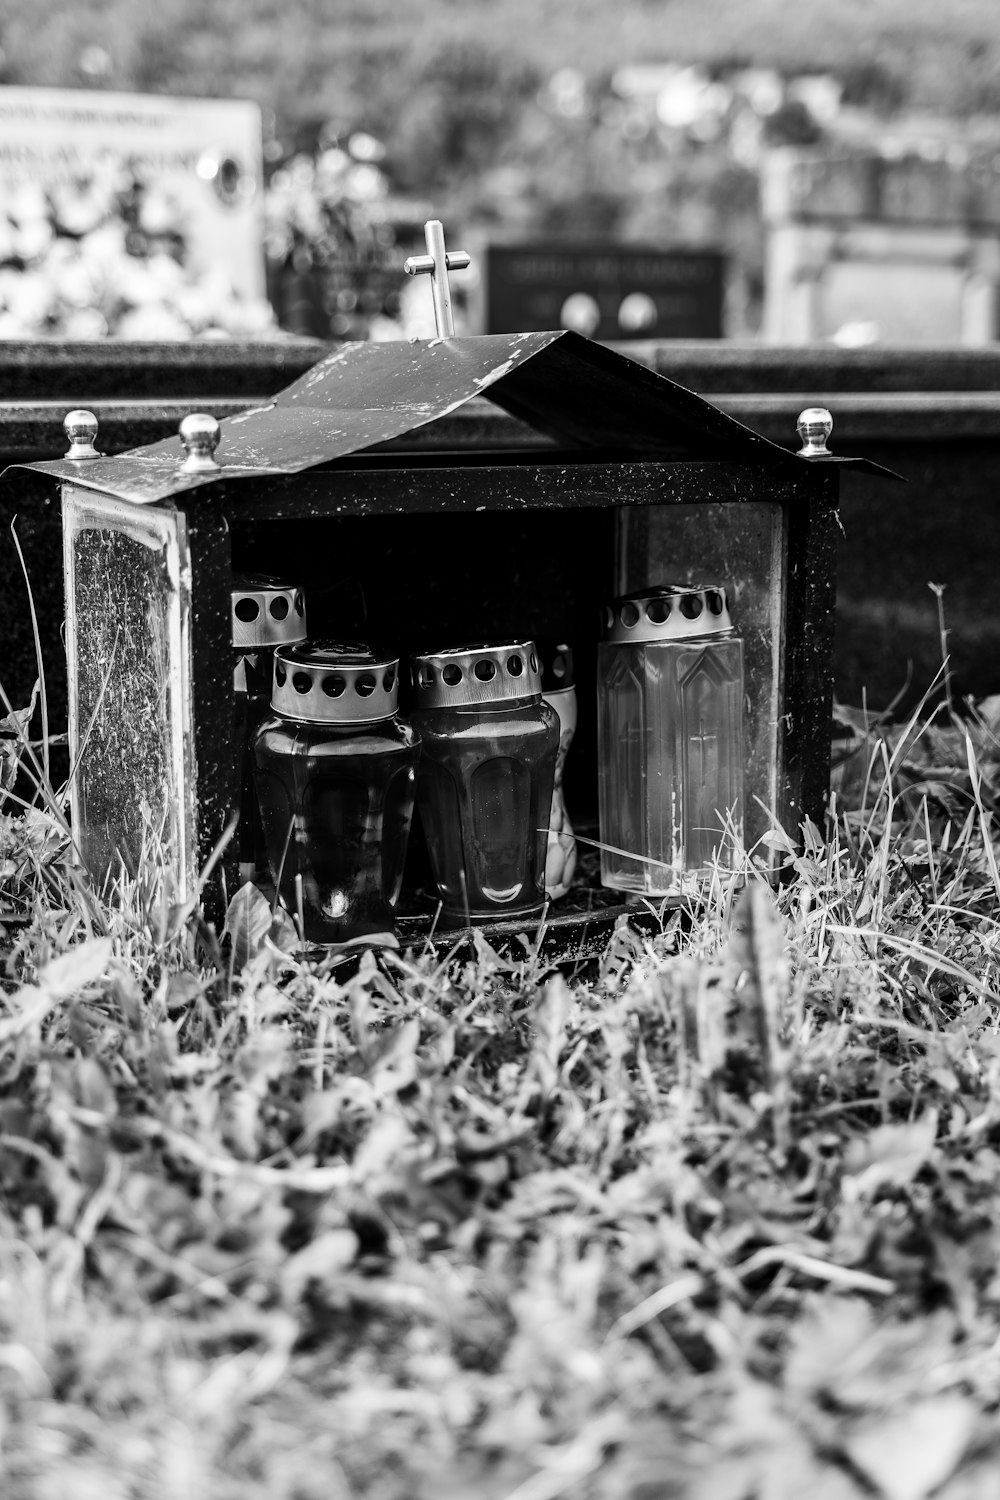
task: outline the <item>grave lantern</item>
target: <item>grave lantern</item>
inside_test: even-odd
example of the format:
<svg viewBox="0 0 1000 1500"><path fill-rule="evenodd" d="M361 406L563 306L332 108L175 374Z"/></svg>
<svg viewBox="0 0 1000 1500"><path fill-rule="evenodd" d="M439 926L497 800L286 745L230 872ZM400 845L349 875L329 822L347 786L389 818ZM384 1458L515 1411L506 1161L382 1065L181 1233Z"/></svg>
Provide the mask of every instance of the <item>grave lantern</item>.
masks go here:
<svg viewBox="0 0 1000 1500"><path fill-rule="evenodd" d="M438 338L411 342L342 344L269 403L221 422L186 419L182 435L111 458L94 457L91 425L76 413L69 456L35 466L61 485L74 820L81 851L96 874L155 855L171 873L177 898L192 897L234 810L232 589L241 574L269 574L294 580L307 600L312 637L364 641L394 657L470 641L555 639L572 647L579 720L562 791L578 836L597 839L596 671L600 607L652 587L725 584L744 652L743 750L744 832L751 850L768 827L768 808L794 836L805 815L821 818L828 786L838 475L842 460L821 451L807 461L759 436L683 387L604 346L569 331L453 337L446 321ZM588 884L581 854L572 891L547 909L547 933L569 953L602 940L627 898ZM403 936L432 922L436 900L413 839L399 910ZM240 882L238 847L232 839L212 865L202 898L216 919ZM439 225L429 227L428 253L409 268L429 271L437 303L447 312L447 271L463 257L445 251Z"/></svg>
<svg viewBox="0 0 1000 1500"><path fill-rule="evenodd" d="M727 865L735 843L742 842L744 807L743 705L744 701L743 644L730 621L725 590L720 587L659 587L613 602L604 609L604 636L598 651L598 772L602 881L612 888L651 897L676 894L718 864Z"/></svg>
<svg viewBox="0 0 1000 1500"><path fill-rule="evenodd" d="M412 663L415 710L412 718L423 745L417 794L423 826L445 922L454 927L507 916L541 915L545 894L545 868L550 812L560 735L558 713L542 700L540 663L535 641L521 639L417 654Z"/></svg>
<svg viewBox="0 0 1000 1500"><path fill-rule="evenodd" d="M287 911L297 919L306 941L337 946L365 941L383 941L393 928L413 810L415 770L420 751L418 734L398 717L399 659L382 659L363 644L305 641L275 651L271 714L258 725L252 743L256 785L271 874Z"/></svg>

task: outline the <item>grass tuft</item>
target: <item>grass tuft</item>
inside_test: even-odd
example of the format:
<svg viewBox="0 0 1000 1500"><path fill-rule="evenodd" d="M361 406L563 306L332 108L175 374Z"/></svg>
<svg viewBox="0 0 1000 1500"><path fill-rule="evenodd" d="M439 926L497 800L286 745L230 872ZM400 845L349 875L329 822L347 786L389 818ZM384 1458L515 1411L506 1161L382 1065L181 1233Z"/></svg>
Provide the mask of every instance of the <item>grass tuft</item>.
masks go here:
<svg viewBox="0 0 1000 1500"><path fill-rule="evenodd" d="M749 855L738 879L719 871L703 903L665 912L654 937L619 929L598 962L569 974L501 956L480 939L472 958L424 951L363 953L354 971L296 956L290 934L246 891L232 900L227 947L206 945L196 909L172 902L150 847L137 872L98 894L78 866L41 749L8 706L0 747L30 785L0 807L0 924L5 924L0 1022L0 1376L5 1421L0 1462L4 1500L556 1500L866 1500L988 1500L995 1492L999 1443L1000 931L994 820L1000 776L996 718L934 713L931 702L898 729L845 711L828 827L766 835L783 879L765 885Z"/></svg>

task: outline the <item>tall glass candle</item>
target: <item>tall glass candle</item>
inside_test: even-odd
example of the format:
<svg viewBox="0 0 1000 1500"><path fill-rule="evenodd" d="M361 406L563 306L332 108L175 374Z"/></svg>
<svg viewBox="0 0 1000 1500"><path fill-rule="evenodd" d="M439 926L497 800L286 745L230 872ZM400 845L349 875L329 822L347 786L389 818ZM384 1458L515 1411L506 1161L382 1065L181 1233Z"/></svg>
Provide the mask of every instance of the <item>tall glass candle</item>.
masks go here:
<svg viewBox="0 0 1000 1500"><path fill-rule="evenodd" d="M598 778L602 884L641 896L665 896L681 890L685 877L706 871L715 861L726 864L733 835L742 836L743 778L743 647L732 626L725 590L720 586L686 587L666 586L616 600L603 611L604 638L598 647Z"/></svg>

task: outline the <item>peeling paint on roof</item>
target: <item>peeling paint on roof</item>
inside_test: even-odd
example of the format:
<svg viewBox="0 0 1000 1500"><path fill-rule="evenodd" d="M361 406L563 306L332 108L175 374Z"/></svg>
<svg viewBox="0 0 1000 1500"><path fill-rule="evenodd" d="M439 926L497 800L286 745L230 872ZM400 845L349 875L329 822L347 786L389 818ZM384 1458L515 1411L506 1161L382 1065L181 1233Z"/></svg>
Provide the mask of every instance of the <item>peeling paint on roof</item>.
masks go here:
<svg viewBox="0 0 1000 1500"><path fill-rule="evenodd" d="M511 357L486 375L482 377L476 377L475 382L479 387L484 387L501 378L508 373L512 369L516 355L512 355Z"/></svg>
<svg viewBox="0 0 1000 1500"><path fill-rule="evenodd" d="M564 330L388 343L348 343L337 348L267 404L222 420L217 454L220 472L186 474L181 471L184 454L176 436L114 457L78 462L59 460L27 466L58 478L142 504L156 503L200 487L249 476L290 475L348 457L406 435L482 395L568 450L595 450L625 458L730 460L799 469L794 455L763 438L691 392L624 355Z"/></svg>
<svg viewBox="0 0 1000 1500"><path fill-rule="evenodd" d="M274 409L276 403L272 401L263 406L258 407L238 414L229 419L232 426L236 426Z"/></svg>

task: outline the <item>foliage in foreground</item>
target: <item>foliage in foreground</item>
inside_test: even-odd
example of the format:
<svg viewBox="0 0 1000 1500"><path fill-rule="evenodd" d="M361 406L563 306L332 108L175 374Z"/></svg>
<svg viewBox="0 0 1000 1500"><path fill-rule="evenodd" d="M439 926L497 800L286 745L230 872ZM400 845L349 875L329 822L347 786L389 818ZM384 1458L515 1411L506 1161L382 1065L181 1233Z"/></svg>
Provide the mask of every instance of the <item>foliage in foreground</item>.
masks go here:
<svg viewBox="0 0 1000 1500"><path fill-rule="evenodd" d="M777 829L771 839L790 877L777 891L720 880L700 911L665 913L653 939L619 931L600 961L576 975L544 971L527 942L523 961L503 959L482 943L467 963L426 954L365 956L354 974L295 959L241 922L239 972L187 914L138 886L112 911L99 905L62 860L59 826L46 814L2 820L2 887L33 903L28 924L8 931L0 1026L0 1459L4 1500L466 1500L865 1500L991 1500L1000 1463L998 891L990 812L992 732L983 725L944 769L940 745L914 733L889 745L862 732L859 805L796 853Z"/></svg>

